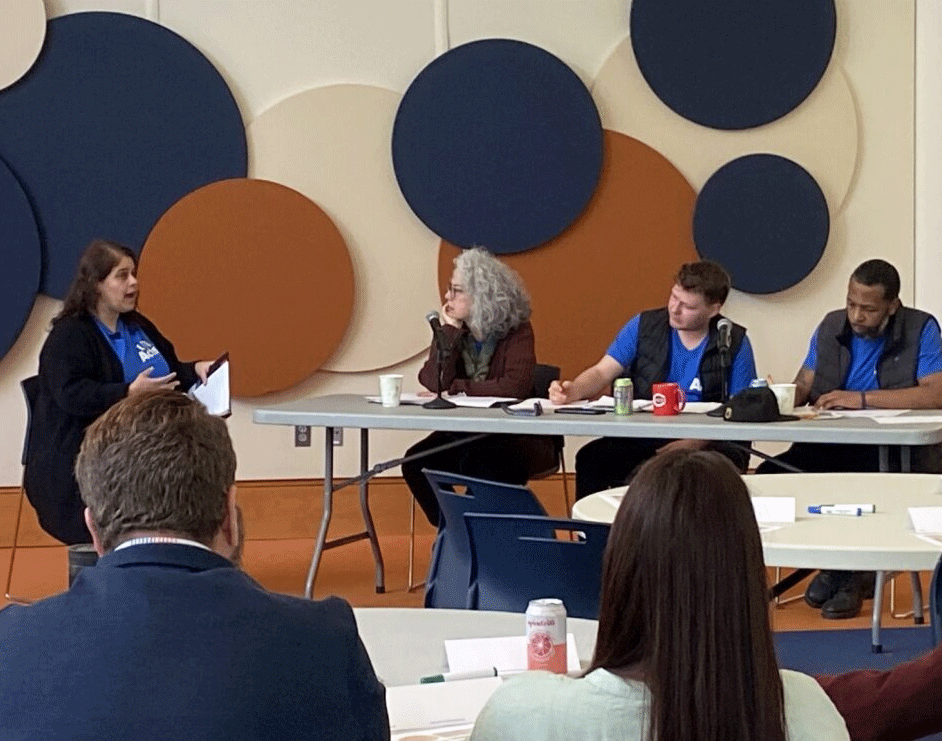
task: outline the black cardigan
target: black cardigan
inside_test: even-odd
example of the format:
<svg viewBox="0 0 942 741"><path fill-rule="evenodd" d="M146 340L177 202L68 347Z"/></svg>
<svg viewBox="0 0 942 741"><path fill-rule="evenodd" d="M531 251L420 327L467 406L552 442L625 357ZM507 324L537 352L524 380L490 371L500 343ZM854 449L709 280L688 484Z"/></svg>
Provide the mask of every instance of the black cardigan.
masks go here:
<svg viewBox="0 0 942 741"><path fill-rule="evenodd" d="M87 426L118 401L127 395L129 384L125 382L122 364L90 314L65 317L55 322L41 350L39 362L39 392L31 417L24 480L27 497L37 512L40 524L45 531L67 544L92 542L83 518L83 506L72 469ZM188 389L197 379L193 363L180 363L172 345L151 322L137 312L131 312L121 317L129 324L137 324L157 347L180 382L180 390Z"/></svg>

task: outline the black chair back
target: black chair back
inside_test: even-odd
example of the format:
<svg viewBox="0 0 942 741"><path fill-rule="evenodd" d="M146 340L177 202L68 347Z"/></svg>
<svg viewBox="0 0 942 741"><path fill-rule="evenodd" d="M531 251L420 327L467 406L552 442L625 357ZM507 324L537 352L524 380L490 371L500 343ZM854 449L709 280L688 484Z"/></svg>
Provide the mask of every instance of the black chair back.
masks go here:
<svg viewBox="0 0 942 741"><path fill-rule="evenodd" d="M541 398L548 398L549 387L553 381L559 380L561 371L560 367L546 364L535 364L533 374L533 396Z"/></svg>

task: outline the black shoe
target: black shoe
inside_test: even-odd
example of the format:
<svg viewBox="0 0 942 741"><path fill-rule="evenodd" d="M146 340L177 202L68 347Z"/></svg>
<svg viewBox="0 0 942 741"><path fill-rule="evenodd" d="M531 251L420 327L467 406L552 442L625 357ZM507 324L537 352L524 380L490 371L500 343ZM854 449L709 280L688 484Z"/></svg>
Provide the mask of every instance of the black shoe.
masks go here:
<svg viewBox="0 0 942 741"><path fill-rule="evenodd" d="M834 597L847 580L851 572L839 571L822 571L816 575L807 588L804 597L805 602L811 607L820 608L827 602Z"/></svg>
<svg viewBox="0 0 942 741"><path fill-rule="evenodd" d="M863 599L873 597L875 576L874 572L852 572L844 584L838 589L837 593L822 606L821 615L827 619L846 619L858 616L861 611Z"/></svg>

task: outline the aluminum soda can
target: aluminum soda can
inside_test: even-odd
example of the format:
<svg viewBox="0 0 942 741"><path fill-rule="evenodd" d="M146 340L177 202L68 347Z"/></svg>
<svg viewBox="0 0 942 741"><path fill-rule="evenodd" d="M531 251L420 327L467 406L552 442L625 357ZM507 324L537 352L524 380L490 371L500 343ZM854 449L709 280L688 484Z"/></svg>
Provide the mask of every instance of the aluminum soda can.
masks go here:
<svg viewBox="0 0 942 741"><path fill-rule="evenodd" d="M629 415L633 413L633 406L634 394L633 383L630 378L617 378L614 382L613 388L614 406L614 413L617 415Z"/></svg>
<svg viewBox="0 0 942 741"><path fill-rule="evenodd" d="M557 673L567 673L567 647L566 610L561 599L551 598L530 600L526 613L527 659L527 669L532 670L546 670Z"/></svg>

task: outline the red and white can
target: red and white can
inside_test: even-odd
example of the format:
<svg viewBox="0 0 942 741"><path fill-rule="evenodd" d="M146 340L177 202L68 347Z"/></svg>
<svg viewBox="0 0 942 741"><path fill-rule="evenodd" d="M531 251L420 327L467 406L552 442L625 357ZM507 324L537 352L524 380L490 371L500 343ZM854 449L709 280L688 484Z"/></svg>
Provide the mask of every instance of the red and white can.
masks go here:
<svg viewBox="0 0 942 741"><path fill-rule="evenodd" d="M546 670L557 673L567 673L567 647L566 610L562 601L554 598L530 600L526 613L527 657L528 669Z"/></svg>

